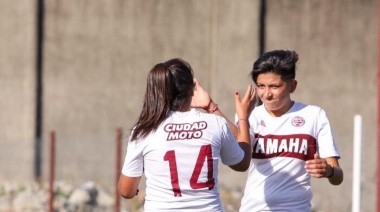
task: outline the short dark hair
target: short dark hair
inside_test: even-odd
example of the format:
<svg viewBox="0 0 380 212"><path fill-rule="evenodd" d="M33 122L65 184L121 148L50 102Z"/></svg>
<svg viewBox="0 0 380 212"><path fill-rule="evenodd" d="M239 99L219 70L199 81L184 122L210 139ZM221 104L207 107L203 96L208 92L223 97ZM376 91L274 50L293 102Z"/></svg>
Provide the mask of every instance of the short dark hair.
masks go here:
<svg viewBox="0 0 380 212"><path fill-rule="evenodd" d="M259 74L271 72L276 74L281 75L282 80L286 80L295 79L296 73L296 63L298 60L298 55L295 51L285 50L273 50L263 54L254 62L253 69L250 74L253 81L257 84L257 79Z"/></svg>

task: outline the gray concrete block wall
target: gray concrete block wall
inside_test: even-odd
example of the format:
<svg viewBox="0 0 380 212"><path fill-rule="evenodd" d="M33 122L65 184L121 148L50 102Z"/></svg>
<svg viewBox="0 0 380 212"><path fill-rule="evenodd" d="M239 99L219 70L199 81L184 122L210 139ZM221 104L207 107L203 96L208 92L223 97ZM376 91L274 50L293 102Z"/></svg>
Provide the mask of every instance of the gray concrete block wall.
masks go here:
<svg viewBox="0 0 380 212"><path fill-rule="evenodd" d="M59 164L71 167L57 170L58 176L70 176L75 179L83 175L101 179L105 177L111 181L113 157L103 158L102 163L90 163L82 165L110 171L80 173L82 166L77 164L78 159L73 156L84 151L89 157L102 154L102 149L112 152L113 140L112 133L117 126L124 126L126 134L140 112L147 73L154 64L175 57L180 57L191 63L196 76L204 86L210 90L215 100L232 116L234 107L232 103L234 90L239 89L245 92L248 73L239 74L251 66L251 58L257 47L257 39L253 39L258 30L255 26L257 16L252 16L252 12L257 6L257 2L245 1L240 4L223 1L168 1L142 2L130 1L123 3L112 1L95 6L88 2L47 2L46 42L45 59L45 116L44 123L45 135L51 130L57 130L57 143L65 143L66 148L60 148L57 154ZM104 140L103 136L92 136L98 134L107 134L111 140ZM87 139L81 140L74 137L92 137L91 141ZM94 145L104 146L104 148L87 148ZM241 27L236 27L236 22L241 23ZM237 83L242 84L237 88L233 85ZM230 55L242 55L235 58ZM241 83L243 79L246 83Z"/></svg>
<svg viewBox="0 0 380 212"><path fill-rule="evenodd" d="M167 0L163 1L104 1L98 2L77 0L73 1L46 1L45 32L43 126L44 132L43 179L48 180L48 134L55 129L57 137L57 179L76 182L90 179L112 187L114 182L114 159L116 128L122 126L126 136L140 112L147 73L154 64L175 57L180 57L190 62L198 79L210 92L213 98L231 119L234 113L233 95L235 91L244 92L247 84L251 82L248 75L258 54L258 36L259 0L247 0L235 2L226 0L188 1ZM353 116L357 114L363 115L363 156L362 179L363 183L362 210L375 211L376 153L377 146L376 129L376 111L377 31L377 0L357 1L321 1L267 0L267 19L266 44L267 50L278 49L295 49L300 55L297 77L299 83L293 99L321 106L327 111L342 155L340 162L345 171L345 182L339 187L330 186L326 180L313 180L314 202L318 211L348 211L351 205ZM4 130L0 130L0 179L33 179L33 153L35 119L35 1L22 1L18 4L2 1L0 7L2 20L9 20L0 25L0 32L5 39L1 40L0 81L4 88L0 93L0 124ZM236 173L225 167L221 167L222 173L219 181L227 186L244 186L245 174Z"/></svg>
<svg viewBox="0 0 380 212"><path fill-rule="evenodd" d="M361 206L362 211L376 211L376 177L377 151L378 142L376 137L377 103L377 90L376 86L377 68L378 18L377 1L313 1L305 1L301 4L297 1L277 1L269 0L267 14L267 49L273 49L280 48L297 50L300 57L297 76L298 82L298 87L294 94L294 99L302 102L321 106L325 109L332 125L337 144L341 154L340 164L345 172L345 178L343 184L337 187L332 186L325 180L313 180L314 202L318 209L325 211L351 211L352 186L353 136L354 115L358 114L362 115L363 122L362 145L362 170L361 179L362 183Z"/></svg>
<svg viewBox="0 0 380 212"><path fill-rule="evenodd" d="M33 1L25 0L20 0L16 3L11 1L0 1L0 32L1 36L0 43L0 83L1 87L0 94L0 173L0 179L4 179L25 180L33 177L34 136L35 124L35 60L36 56L35 43L35 5Z"/></svg>
<svg viewBox="0 0 380 212"><path fill-rule="evenodd" d="M51 130L55 130L57 134L58 149L57 154L57 179L67 177L74 180L92 179L113 185L114 175L114 132L117 127L123 127L127 136L141 109L147 74L154 64L175 57L180 57L191 63L197 77L204 80L209 72L203 67L209 67L210 37L210 25L211 19L209 15L211 2L204 3L195 1L178 2L174 1L157 1L147 2L127 1L122 3L118 1L108 1L100 4L86 1L69 1L61 2L47 1L47 8L45 64L45 97L44 101L45 113L44 125L45 135ZM45 177L48 168L45 162Z"/></svg>
<svg viewBox="0 0 380 212"><path fill-rule="evenodd" d="M248 85L252 83L249 77L249 73L252 68L253 63L253 59L258 57L259 51L258 27L259 19L259 1L239 1L239 3L231 1L219 1L217 5L216 32L216 56L213 61L216 67L209 79L212 83L212 87L211 93L213 97L219 104L228 117L233 118L235 113L234 94L236 90L244 94Z"/></svg>

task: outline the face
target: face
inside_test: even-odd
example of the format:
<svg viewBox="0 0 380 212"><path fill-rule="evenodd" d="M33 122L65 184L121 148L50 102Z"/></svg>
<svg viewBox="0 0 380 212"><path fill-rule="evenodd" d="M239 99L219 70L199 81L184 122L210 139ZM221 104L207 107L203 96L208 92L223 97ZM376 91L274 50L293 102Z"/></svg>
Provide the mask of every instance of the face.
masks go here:
<svg viewBox="0 0 380 212"><path fill-rule="evenodd" d="M294 92L297 84L296 80L287 81L283 81L280 75L273 73L264 73L258 75L257 82L257 94L263 103L264 103L265 107L270 114L274 116L281 116L289 110L292 105L292 101L289 95Z"/></svg>

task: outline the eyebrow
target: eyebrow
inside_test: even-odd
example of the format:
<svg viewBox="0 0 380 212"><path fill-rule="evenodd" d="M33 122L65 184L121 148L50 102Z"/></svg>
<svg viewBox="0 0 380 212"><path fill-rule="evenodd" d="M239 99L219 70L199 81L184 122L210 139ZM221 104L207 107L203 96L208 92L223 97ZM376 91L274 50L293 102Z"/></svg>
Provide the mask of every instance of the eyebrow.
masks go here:
<svg viewBox="0 0 380 212"><path fill-rule="evenodd" d="M272 86L276 85L274 86L280 86L284 84L280 82L278 83L271 83L267 85ZM260 85L264 85L264 83L258 83L255 85L259 86Z"/></svg>

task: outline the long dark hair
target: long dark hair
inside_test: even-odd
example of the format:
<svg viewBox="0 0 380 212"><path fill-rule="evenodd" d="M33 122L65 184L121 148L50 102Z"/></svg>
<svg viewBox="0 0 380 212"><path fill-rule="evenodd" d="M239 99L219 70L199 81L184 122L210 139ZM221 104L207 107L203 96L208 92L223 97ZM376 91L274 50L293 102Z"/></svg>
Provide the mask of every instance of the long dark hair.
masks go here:
<svg viewBox="0 0 380 212"><path fill-rule="evenodd" d="M158 127L168 116L171 111L180 111L189 108L194 87L193 76L193 71L189 63L179 58L174 58L162 63L156 64L150 71L147 78L147 83L143 107L139 117L134 126L131 137L131 141L134 140L143 138L155 131Z"/></svg>

